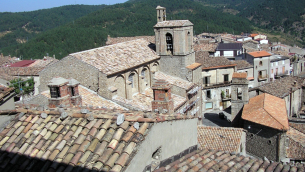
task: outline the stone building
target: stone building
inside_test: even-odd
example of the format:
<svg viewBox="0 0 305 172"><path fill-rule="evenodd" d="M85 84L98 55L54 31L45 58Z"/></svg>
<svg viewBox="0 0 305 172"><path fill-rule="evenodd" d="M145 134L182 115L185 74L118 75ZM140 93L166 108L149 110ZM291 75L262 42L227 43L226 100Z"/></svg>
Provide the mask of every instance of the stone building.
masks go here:
<svg viewBox="0 0 305 172"><path fill-rule="evenodd" d="M285 137L286 133L289 129L288 119L284 100L276 97L265 93L258 96L254 97L249 100L249 104L246 104L243 109L242 115L242 119L245 120L244 125L244 129L247 130L247 135L246 150L251 154L257 156L261 158L265 157L270 160L279 161L285 157Z"/></svg>
<svg viewBox="0 0 305 172"><path fill-rule="evenodd" d="M285 104L287 112L287 115L290 117L294 116L298 116L299 113L304 103L304 98L303 79L298 77L292 77L288 76L290 77L286 77L278 79L274 81L255 88L251 89L249 95L250 93L250 97L253 97L260 94L267 93L285 100Z"/></svg>
<svg viewBox="0 0 305 172"><path fill-rule="evenodd" d="M222 110L230 106L231 94L231 84L232 76L235 71L236 64L233 63L224 57L203 57L199 55L202 53L196 53L196 62L202 64L202 83L201 81L202 86L203 108L205 110L214 109L218 109Z"/></svg>
<svg viewBox="0 0 305 172"><path fill-rule="evenodd" d="M246 59L252 66L253 64L253 71L254 83L253 87L255 87L261 85L270 81L269 77L270 75L270 69L269 71L270 66L270 62L271 58L270 59L271 54L265 51L258 51L254 52L251 52L246 54Z"/></svg>
<svg viewBox="0 0 305 172"><path fill-rule="evenodd" d="M135 39L128 38L129 41L117 43L107 46L71 54L55 64L49 66L39 73L41 78L40 91L47 91L47 82L54 77L59 76L66 78L73 78L80 82L81 85L95 92L106 99L111 100L129 109L138 110L150 111L154 110L151 103L154 99L152 87L154 80L162 79L168 82L172 85L172 96L174 104L174 110L190 114L195 114L199 115L201 112L201 94L199 86L201 75L200 64L195 63L195 54L193 48L193 24L187 20L179 20L167 21L165 15L166 12L164 7L157 7L158 14L164 13L161 20L154 26L156 45L143 39Z"/></svg>
<svg viewBox="0 0 305 172"><path fill-rule="evenodd" d="M230 121L231 121L233 126L242 126L240 121L243 108L245 104L248 104L249 100L248 87L248 83L247 74L245 73L234 73L232 77L231 89L232 93L231 100L231 117Z"/></svg>

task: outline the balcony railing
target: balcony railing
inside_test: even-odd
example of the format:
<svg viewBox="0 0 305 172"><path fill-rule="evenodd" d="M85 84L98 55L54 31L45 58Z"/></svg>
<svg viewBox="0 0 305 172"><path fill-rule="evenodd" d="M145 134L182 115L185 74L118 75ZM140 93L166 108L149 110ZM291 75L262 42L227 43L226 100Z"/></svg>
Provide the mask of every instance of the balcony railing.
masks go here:
<svg viewBox="0 0 305 172"><path fill-rule="evenodd" d="M268 79L268 75L259 75L258 77L258 81L268 80L266 79Z"/></svg>
<svg viewBox="0 0 305 172"><path fill-rule="evenodd" d="M287 70L284 72L277 72L275 73L275 77L280 77L286 75L290 74L289 73L289 71Z"/></svg>
<svg viewBox="0 0 305 172"><path fill-rule="evenodd" d="M231 84L231 81L222 81L224 82L210 83L204 83L203 85L203 89L211 88L216 87L226 86Z"/></svg>

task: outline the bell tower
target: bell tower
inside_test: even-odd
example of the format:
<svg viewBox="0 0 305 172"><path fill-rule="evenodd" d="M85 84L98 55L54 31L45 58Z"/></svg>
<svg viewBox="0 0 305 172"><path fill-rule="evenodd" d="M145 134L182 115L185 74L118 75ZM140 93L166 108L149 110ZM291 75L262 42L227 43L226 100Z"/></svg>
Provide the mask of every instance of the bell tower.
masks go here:
<svg viewBox="0 0 305 172"><path fill-rule="evenodd" d="M156 8L157 12L157 19L158 23L154 27L156 42L156 50L157 54L161 56L160 63L160 71L167 74L181 78L187 80L188 71L186 67L194 63L195 63L195 53L193 47L193 24L188 20L166 20L166 8L159 6Z"/></svg>

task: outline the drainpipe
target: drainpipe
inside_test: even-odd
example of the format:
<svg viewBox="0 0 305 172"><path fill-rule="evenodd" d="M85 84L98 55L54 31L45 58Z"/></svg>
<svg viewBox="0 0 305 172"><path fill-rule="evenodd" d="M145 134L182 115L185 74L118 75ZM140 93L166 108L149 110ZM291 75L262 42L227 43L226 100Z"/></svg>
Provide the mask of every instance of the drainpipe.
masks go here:
<svg viewBox="0 0 305 172"><path fill-rule="evenodd" d="M291 88L290 97L289 101L290 99L290 107L289 110L290 108L289 117L293 116L292 115L292 95L293 91L292 93L293 88Z"/></svg>

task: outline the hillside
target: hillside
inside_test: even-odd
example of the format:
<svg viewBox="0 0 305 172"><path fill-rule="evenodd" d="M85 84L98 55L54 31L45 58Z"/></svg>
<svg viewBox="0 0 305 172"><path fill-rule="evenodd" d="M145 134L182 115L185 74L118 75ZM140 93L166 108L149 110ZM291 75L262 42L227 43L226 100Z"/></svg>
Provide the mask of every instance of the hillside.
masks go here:
<svg viewBox="0 0 305 172"><path fill-rule="evenodd" d="M101 10L96 11L67 24L40 34L34 39L26 43L8 47L1 49L5 55L10 54L13 56L22 56L26 59L33 58L40 58L47 54L52 55L54 54L57 58L65 57L67 54L96 47L103 46L106 41L107 35L111 35L113 37L121 36L152 35L154 34L153 27L156 23L156 6L161 4L163 6L167 8L167 19L189 19L194 25L194 33L201 33L207 31L216 33L219 32L239 33L252 30L250 23L245 19L231 15L220 13L216 10L212 8L203 6L197 2L195 2L188 0L173 0L169 1L165 0L144 0L142 1L128 2L105 7Z"/></svg>
<svg viewBox="0 0 305 172"><path fill-rule="evenodd" d="M194 0L202 3L206 6L211 6L218 10L248 19L255 25L261 29L264 29L269 31L273 31L278 34L277 32L282 33L287 37L295 41L295 43L299 42L305 45L305 0Z"/></svg>
<svg viewBox="0 0 305 172"><path fill-rule="evenodd" d="M49 30L63 25L69 22L73 22L73 21L94 11L102 9L105 5L92 6L84 5L71 5L69 6L65 6L54 8L27 12L11 13L7 12L3 13L0 13L0 49L10 46L15 45L18 43L24 43L33 38L38 34Z"/></svg>

